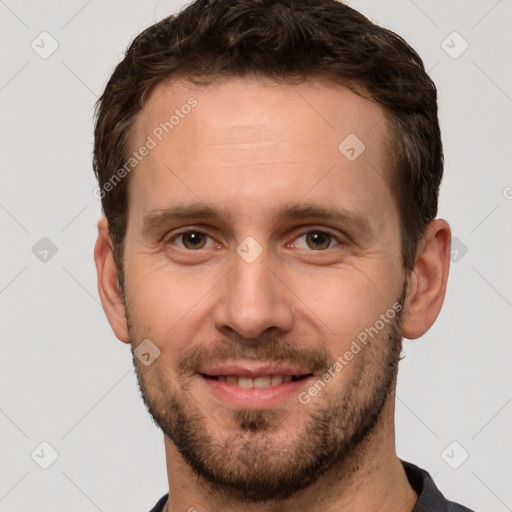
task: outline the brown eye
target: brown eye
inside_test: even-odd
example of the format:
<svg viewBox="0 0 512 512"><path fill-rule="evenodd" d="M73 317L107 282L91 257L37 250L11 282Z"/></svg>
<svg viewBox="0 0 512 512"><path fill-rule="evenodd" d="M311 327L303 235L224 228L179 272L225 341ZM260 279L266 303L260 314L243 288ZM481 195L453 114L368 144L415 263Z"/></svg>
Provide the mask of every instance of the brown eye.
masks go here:
<svg viewBox="0 0 512 512"><path fill-rule="evenodd" d="M176 240L180 240L184 248L192 250L201 249L205 247L207 239L207 236L201 233L192 231L185 233L181 234Z"/></svg>
<svg viewBox="0 0 512 512"><path fill-rule="evenodd" d="M316 250L320 250L329 248L333 237L330 234L322 232L310 232L306 234L306 242L309 248Z"/></svg>

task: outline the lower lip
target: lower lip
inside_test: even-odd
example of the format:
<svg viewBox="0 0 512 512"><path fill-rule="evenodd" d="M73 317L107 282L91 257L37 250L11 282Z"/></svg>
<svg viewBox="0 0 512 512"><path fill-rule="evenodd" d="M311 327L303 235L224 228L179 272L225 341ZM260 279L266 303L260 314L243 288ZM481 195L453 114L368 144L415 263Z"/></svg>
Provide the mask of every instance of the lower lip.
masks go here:
<svg viewBox="0 0 512 512"><path fill-rule="evenodd" d="M297 396L302 388L308 385L311 377L306 377L300 380L288 382L262 389L258 388L252 388L248 389L239 387L236 385L205 377L201 375L200 378L218 398L232 406L247 409L263 409L270 408L284 401L292 396Z"/></svg>

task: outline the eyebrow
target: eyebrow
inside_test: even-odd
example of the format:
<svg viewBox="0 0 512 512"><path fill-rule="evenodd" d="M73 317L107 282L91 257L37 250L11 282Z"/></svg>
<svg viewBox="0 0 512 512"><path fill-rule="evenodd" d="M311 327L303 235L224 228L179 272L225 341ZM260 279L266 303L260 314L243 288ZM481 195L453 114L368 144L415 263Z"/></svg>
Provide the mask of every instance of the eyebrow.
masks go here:
<svg viewBox="0 0 512 512"><path fill-rule="evenodd" d="M370 223L367 218L357 212L353 212L341 206L325 206L306 203L298 203L283 207L279 213L280 217L287 219L303 220L308 219L316 219L322 221L335 221L344 224L349 224L362 231L370 231Z"/></svg>
<svg viewBox="0 0 512 512"><path fill-rule="evenodd" d="M326 206L307 203L296 203L282 206L278 211L277 218L281 220L300 220L313 219L321 221L333 221L351 226L360 231L367 232L371 230L370 223L363 215L348 210L340 206ZM186 205L178 205L164 209L152 211L143 218L142 228L145 233L157 230L171 221L193 219L201 220L206 219L228 219L232 217L226 210L216 207L197 202Z"/></svg>
<svg viewBox="0 0 512 512"><path fill-rule="evenodd" d="M143 231L153 231L170 222L175 220L198 219L216 219L228 216L225 212L217 208L201 203L192 203L187 205L177 205L169 208L158 210L154 210L143 217L142 227Z"/></svg>

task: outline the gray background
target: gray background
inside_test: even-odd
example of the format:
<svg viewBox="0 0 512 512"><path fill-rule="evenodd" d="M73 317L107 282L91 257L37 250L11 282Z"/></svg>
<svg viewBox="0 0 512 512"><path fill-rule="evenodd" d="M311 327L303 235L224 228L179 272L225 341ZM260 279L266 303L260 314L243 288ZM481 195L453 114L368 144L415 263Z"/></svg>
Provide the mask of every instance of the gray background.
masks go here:
<svg viewBox="0 0 512 512"><path fill-rule="evenodd" d="M56 1L0 0L1 65L0 69L1 155L0 221L2 240L0 275L0 511L147 511L167 489L162 435L152 423L139 396L128 347L115 339L99 304L92 250L101 206L92 194L95 187L91 165L93 105L128 43L146 26L177 10L184 3L168 1L88 0ZM350 3L374 20L398 32L418 50L439 89L441 121L446 152L446 170L439 214L451 222L456 243L445 306L435 326L422 339L405 343L406 358L401 362L396 411L398 455L427 469L448 497L485 512L512 511L511 463L512 389L511 363L512 273L511 260L512 176L510 170L510 149L512 142L512 0L429 1L425 0L360 1ZM46 30L58 44L56 52L44 59L31 47L32 41L40 53L50 51L53 39L39 35ZM40 466L53 462L53 449L59 456L47 470Z"/></svg>

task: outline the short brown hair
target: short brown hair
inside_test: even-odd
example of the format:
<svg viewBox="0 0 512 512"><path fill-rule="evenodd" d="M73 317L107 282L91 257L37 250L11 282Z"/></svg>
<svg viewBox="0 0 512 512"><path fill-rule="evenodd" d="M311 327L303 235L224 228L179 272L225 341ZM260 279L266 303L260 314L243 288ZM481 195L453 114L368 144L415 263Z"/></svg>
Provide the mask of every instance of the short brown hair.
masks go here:
<svg viewBox="0 0 512 512"><path fill-rule="evenodd" d="M121 180L112 187L104 187L124 164L130 151L130 133L147 98L157 85L169 78L186 78L194 83L208 83L220 77L263 77L286 83L299 83L316 78L330 78L381 105L387 114L389 129L388 182L393 190L401 220L402 257L404 268L411 269L414 263L417 244L426 226L437 215L438 193L443 171L443 155L437 111L437 91L417 53L398 35L373 23L357 11L335 0L197 0L178 14L170 16L144 30L130 45L123 60L118 64L97 104L93 166L101 191L102 209L108 221L116 263L122 275L123 248L128 216L127 179Z"/></svg>

